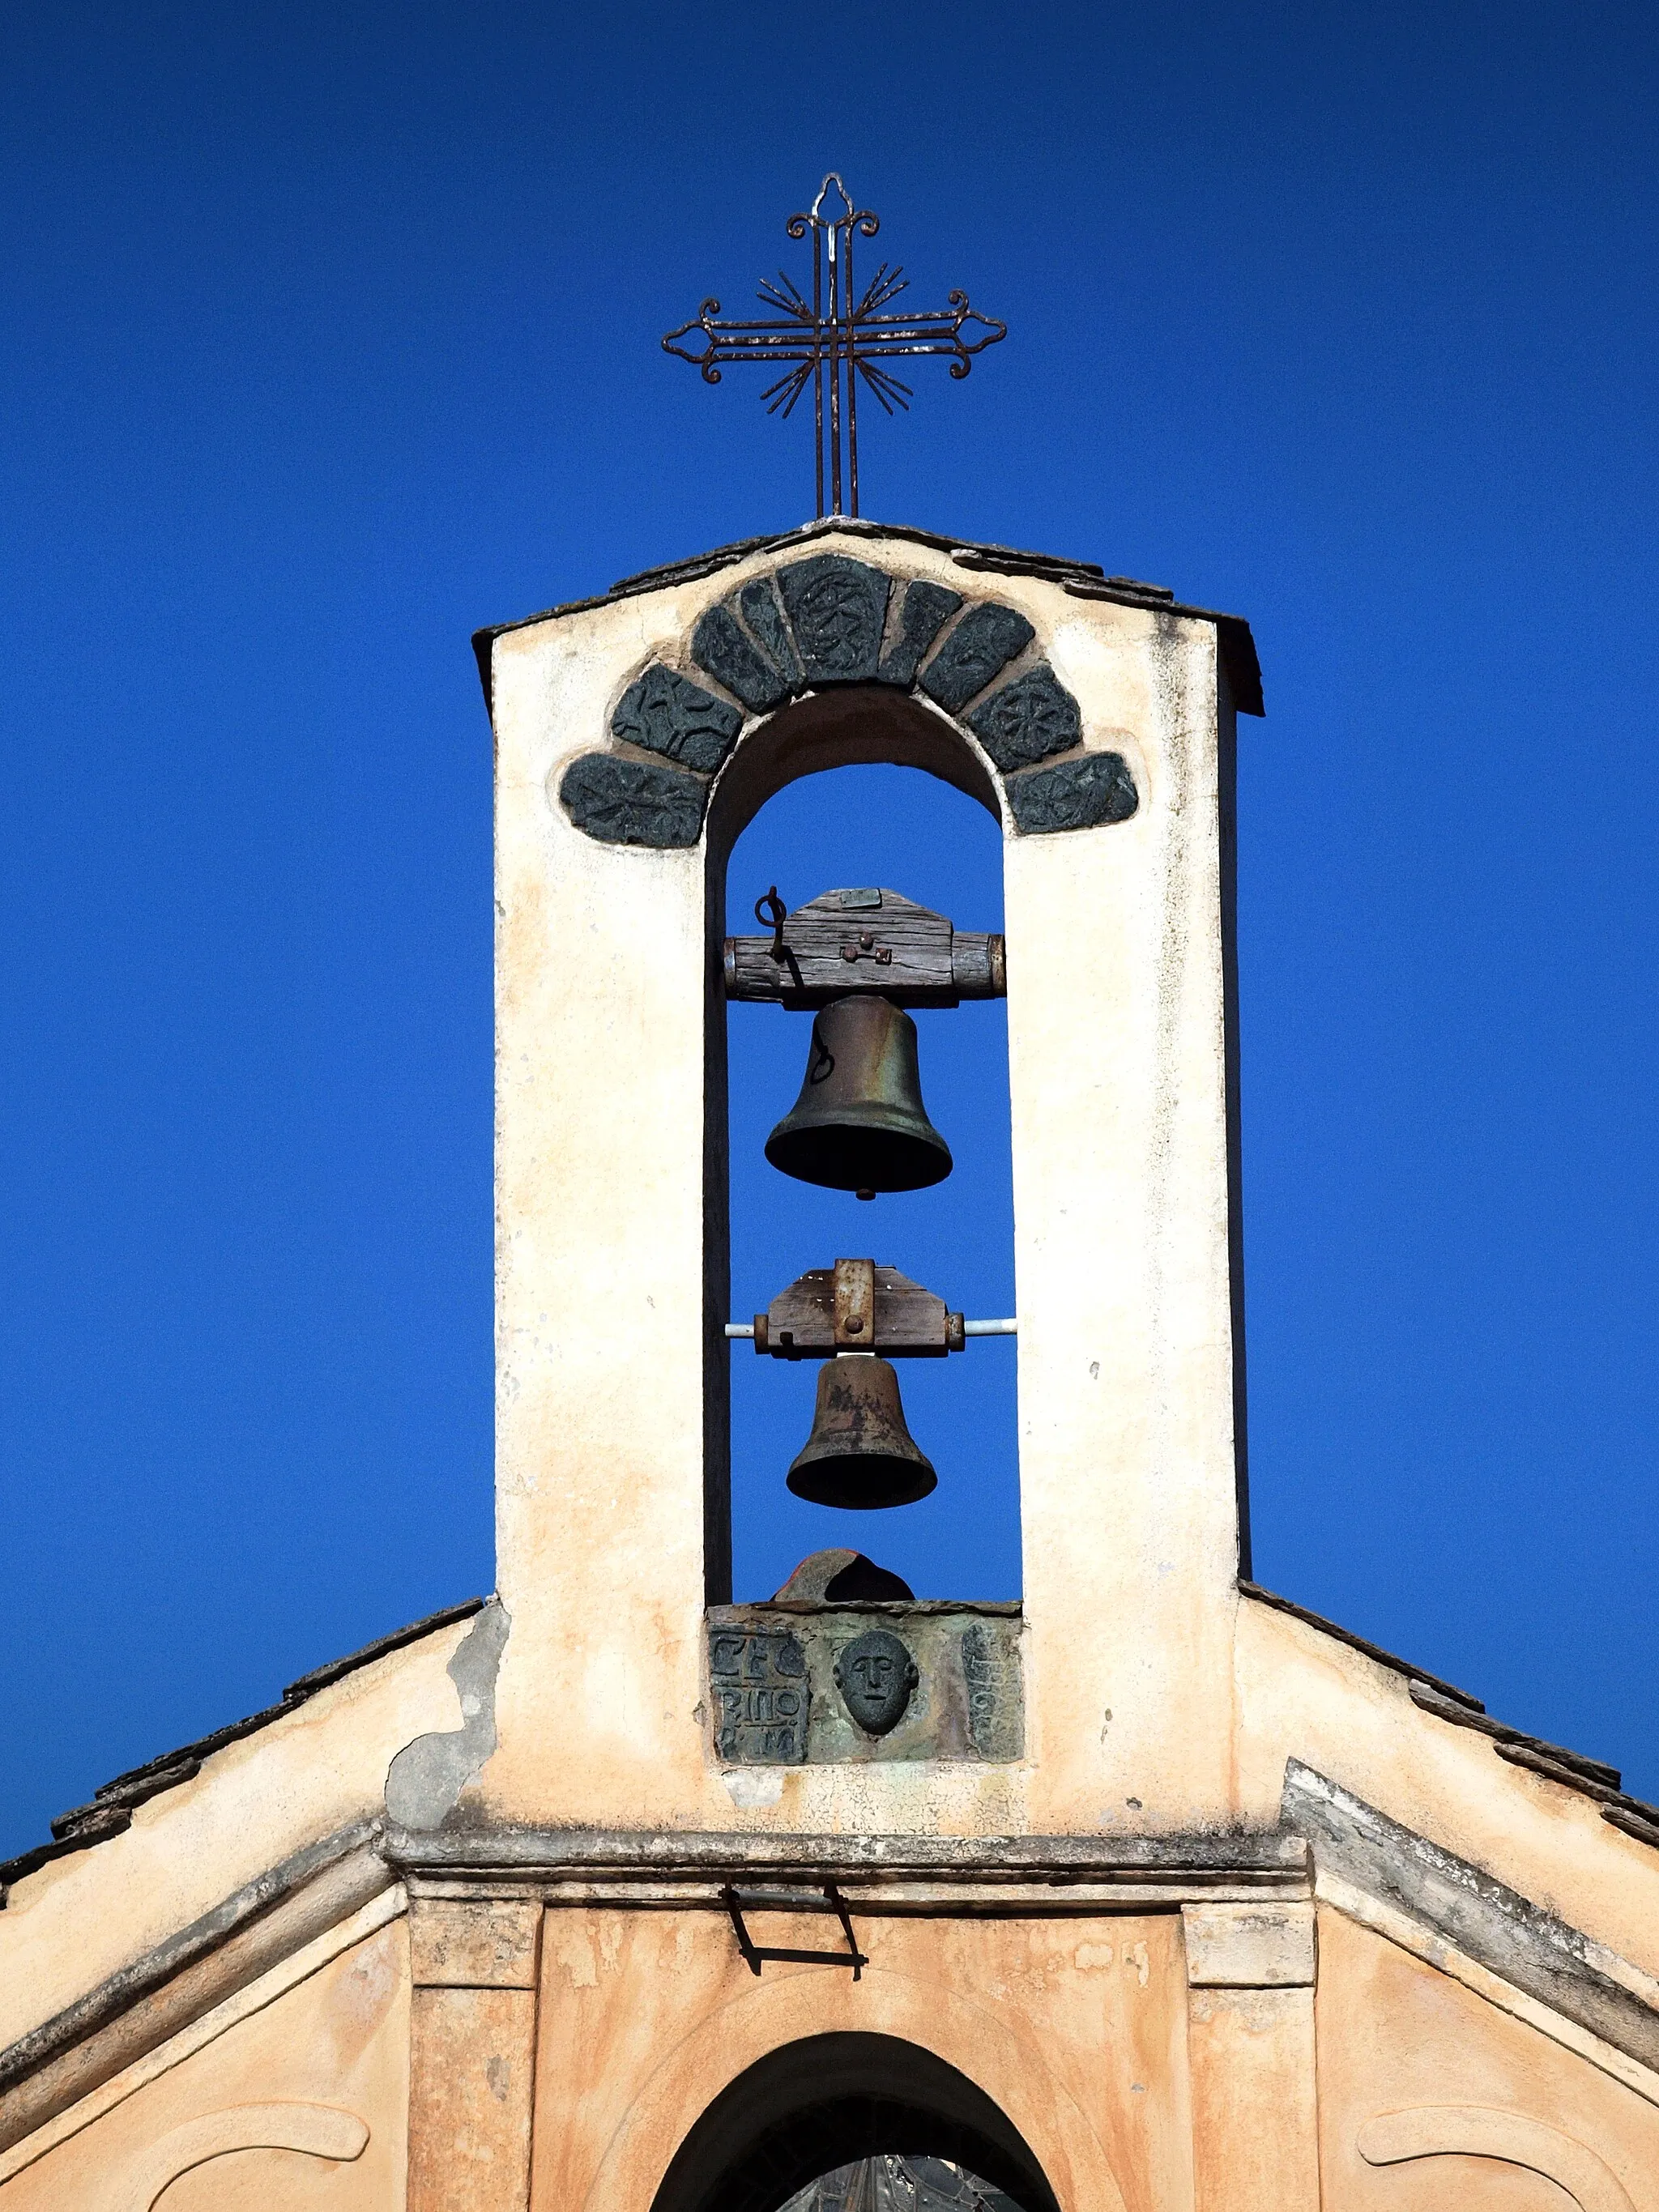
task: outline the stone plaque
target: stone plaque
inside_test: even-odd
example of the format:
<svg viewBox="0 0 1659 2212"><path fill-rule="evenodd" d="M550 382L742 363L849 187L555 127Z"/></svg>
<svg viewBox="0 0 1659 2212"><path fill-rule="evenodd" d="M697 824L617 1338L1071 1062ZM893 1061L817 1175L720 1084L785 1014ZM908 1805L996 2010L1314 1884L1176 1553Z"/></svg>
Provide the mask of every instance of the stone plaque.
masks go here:
<svg viewBox="0 0 1659 2212"><path fill-rule="evenodd" d="M892 1593L800 1594L755 1603L711 1607L707 1619L713 1742L716 1757L731 1764L921 1761L933 1759L1011 1762L1023 1756L1024 1728L1018 1604L962 1605L902 1596L896 1577Z"/></svg>
<svg viewBox="0 0 1659 2212"><path fill-rule="evenodd" d="M1012 778L1006 787L1018 829L1027 834L1051 833L1123 822L1138 810L1139 796L1131 770L1121 754L1106 751L1091 754Z"/></svg>
<svg viewBox="0 0 1659 2212"><path fill-rule="evenodd" d="M704 612L693 632L692 657L699 666L726 686L754 713L768 712L788 696L790 686L782 674L769 662L741 628L728 605L723 603Z"/></svg>
<svg viewBox="0 0 1659 2212"><path fill-rule="evenodd" d="M999 769L1006 775L1076 746L1083 736L1077 700L1060 684L1046 661L1022 674L982 703L965 718Z"/></svg>
<svg viewBox="0 0 1659 2212"><path fill-rule="evenodd" d="M962 1632L959 1649L966 1692L969 1735L975 1751L986 1759L1006 1759L1018 1755L1021 1740L1019 1692L1017 1663L1010 1647L988 1635L984 1623L974 1622Z"/></svg>
<svg viewBox="0 0 1659 2212"><path fill-rule="evenodd" d="M783 674L792 692L804 687L805 676L773 582L769 576L752 580L742 587L738 595L739 608L752 633Z"/></svg>
<svg viewBox="0 0 1659 2212"><path fill-rule="evenodd" d="M923 580L909 583L903 599L897 638L879 666L879 681L908 689L914 684L920 663L945 621L962 605L962 595L946 587Z"/></svg>
<svg viewBox="0 0 1659 2212"><path fill-rule="evenodd" d="M1030 642L1036 634L1030 623L1016 610L993 601L971 606L950 635L921 678L922 689L949 713L956 714L992 680L1005 665Z"/></svg>
<svg viewBox="0 0 1659 2212"><path fill-rule="evenodd" d="M716 1755L738 1763L801 1764L805 1762L811 1695L805 1654L793 1632L728 1631L710 1627L709 1657Z"/></svg>

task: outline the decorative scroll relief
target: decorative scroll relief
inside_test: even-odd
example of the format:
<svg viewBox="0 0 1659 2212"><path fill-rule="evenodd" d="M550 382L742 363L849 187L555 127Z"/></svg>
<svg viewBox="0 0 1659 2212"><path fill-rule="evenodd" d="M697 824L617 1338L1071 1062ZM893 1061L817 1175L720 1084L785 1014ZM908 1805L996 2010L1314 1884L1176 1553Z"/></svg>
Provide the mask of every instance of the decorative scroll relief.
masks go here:
<svg viewBox="0 0 1659 2212"><path fill-rule="evenodd" d="M1424 2106L1375 2118L1360 2129L1356 2145L1363 2160L1373 2166L1394 2165L1425 2158L1461 2155L1510 2164L1556 2183L1583 2212L1637 2212L1632 2197L1606 2163L1583 2142L1528 2116L1501 2109L1470 2106Z"/></svg>
<svg viewBox="0 0 1659 2212"><path fill-rule="evenodd" d="M998 601L964 603L960 593L930 580L899 579L852 556L829 553L785 564L774 574L752 578L698 618L689 643L690 664L729 695L723 698L684 673L655 660L627 686L611 717L610 735L623 750L588 751L569 764L559 783L558 799L578 828L599 842L668 849L692 847L700 840L712 782L738 741L744 714L768 714L806 690L867 683L919 693L973 734L1003 779L1017 833L1032 836L1093 828L1128 819L1139 804L1132 771L1121 753L1085 750L1079 706L1044 658L1028 658L1036 634L1024 614Z"/></svg>
<svg viewBox="0 0 1659 2212"><path fill-rule="evenodd" d="M234 2107L199 2117L167 2133L106 2184L86 2212L150 2212L173 2181L210 2160L243 2150L270 2148L341 2163L356 2160L368 2144L371 2130L356 2113L306 2102L283 2102Z"/></svg>

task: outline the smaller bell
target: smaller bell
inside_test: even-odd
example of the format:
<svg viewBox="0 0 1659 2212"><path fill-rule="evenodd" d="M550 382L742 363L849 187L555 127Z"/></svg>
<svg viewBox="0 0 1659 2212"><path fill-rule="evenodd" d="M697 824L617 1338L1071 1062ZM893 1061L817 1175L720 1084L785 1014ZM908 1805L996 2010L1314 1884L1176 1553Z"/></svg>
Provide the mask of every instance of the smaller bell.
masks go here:
<svg viewBox="0 0 1659 2212"><path fill-rule="evenodd" d="M806 1073L796 1105L768 1137L764 1151L770 1164L794 1178L823 1187L854 1191L860 1197L922 1188L939 1182L952 1171L949 1146L928 1120L921 1093L915 1025L908 1014L874 994L854 994L830 1001L815 1017Z"/></svg>
<svg viewBox="0 0 1659 2212"><path fill-rule="evenodd" d="M937 1486L936 1471L912 1440L904 1419L896 1372L886 1359L869 1354L841 1355L824 1361L819 1370L812 1433L787 1472L787 1486L795 1494L811 1502L840 1508L872 1510L909 1504L927 1496Z"/></svg>

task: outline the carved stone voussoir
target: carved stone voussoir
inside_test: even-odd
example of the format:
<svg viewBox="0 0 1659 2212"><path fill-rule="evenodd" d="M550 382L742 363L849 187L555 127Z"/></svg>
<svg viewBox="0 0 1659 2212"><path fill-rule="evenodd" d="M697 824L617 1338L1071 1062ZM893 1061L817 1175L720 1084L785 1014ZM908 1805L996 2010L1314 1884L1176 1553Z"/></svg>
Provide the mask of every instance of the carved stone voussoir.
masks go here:
<svg viewBox="0 0 1659 2212"><path fill-rule="evenodd" d="M745 623L783 675L792 693L804 688L805 674L778 598L775 585L771 577L759 577L744 585L738 594L738 605Z"/></svg>
<svg viewBox="0 0 1659 2212"><path fill-rule="evenodd" d="M742 724L736 709L662 665L654 663L627 690L612 714L611 732L702 774L712 774L723 762Z"/></svg>
<svg viewBox="0 0 1659 2212"><path fill-rule="evenodd" d="M789 696L790 686L784 677L757 648L738 623L729 605L722 604L708 610L697 622L693 634L691 653L696 664L732 691L753 713L768 713Z"/></svg>
<svg viewBox="0 0 1659 2212"><path fill-rule="evenodd" d="M921 678L921 688L949 713L956 714L989 684L1006 664L1030 643L1035 635L1031 623L1017 611L994 601L972 606L946 639Z"/></svg>
<svg viewBox="0 0 1659 2212"><path fill-rule="evenodd" d="M674 769L608 754L590 753L572 763L561 781L559 798L578 829L600 842L669 849L696 845L701 831L708 787L696 778Z"/></svg>
<svg viewBox="0 0 1659 2212"><path fill-rule="evenodd" d="M1082 740L1081 716L1074 696L1060 684L1045 661L1010 683L965 717L1000 770L1006 775L1073 748Z"/></svg>
<svg viewBox="0 0 1659 2212"><path fill-rule="evenodd" d="M1018 830L1025 834L1054 833L1119 823L1128 819L1138 810L1139 796L1130 769L1121 755L1110 751L1091 754L1012 778L1006 787Z"/></svg>
<svg viewBox="0 0 1659 2212"><path fill-rule="evenodd" d="M962 605L961 594L947 587L923 580L912 581L906 589L901 610L898 636L880 664L878 676L882 683L908 690L914 684L921 661L945 622Z"/></svg>
<svg viewBox="0 0 1659 2212"><path fill-rule="evenodd" d="M872 682L876 675L891 580L882 572L842 555L823 555L782 568L777 579L808 684Z"/></svg>
<svg viewBox="0 0 1659 2212"><path fill-rule="evenodd" d="M1024 1753L1024 1705L1018 1619L1012 1608L907 1604L774 1603L711 1607L707 1623L714 1755L731 1765L948 1760L1009 1763Z"/></svg>

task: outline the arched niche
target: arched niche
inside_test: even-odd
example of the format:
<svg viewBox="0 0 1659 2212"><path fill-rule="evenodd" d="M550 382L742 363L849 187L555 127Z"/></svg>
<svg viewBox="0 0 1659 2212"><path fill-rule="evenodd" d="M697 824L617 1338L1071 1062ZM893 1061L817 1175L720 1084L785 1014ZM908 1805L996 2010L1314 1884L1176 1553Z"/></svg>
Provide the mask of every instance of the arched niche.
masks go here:
<svg viewBox="0 0 1659 2212"><path fill-rule="evenodd" d="M866 1249L974 1315L1012 1313L1012 1153L1005 1013L1000 1005L919 1012L924 1097L956 1153L956 1172L936 1189L855 1206L849 1195L788 1182L760 1159L766 1130L794 1104L807 1057L810 1018L770 1006L726 1004L712 956L709 1073L723 1080L725 1146L711 1165L708 1220L720 1219L729 1255L727 1313L741 1325L804 1270ZM710 905L738 935L764 930L750 909L775 878L791 908L839 885L880 884L919 900L970 931L1000 930L1004 847L995 781L959 731L927 705L872 686L805 699L756 727L726 773L710 812ZM926 1597L1015 1598L1021 1586L1013 1343L975 1343L949 1361L901 1361L898 1378L913 1435L939 1469L933 1498L899 1514L843 1514L805 1505L784 1492L784 1474L810 1426L817 1367L757 1360L747 1342L733 1345L721 1377L735 1595L747 1602L768 1597L803 1556L829 1545L870 1547ZM741 786L725 781L753 744L758 750ZM963 1513L965 1480L976 1510Z"/></svg>
<svg viewBox="0 0 1659 2212"><path fill-rule="evenodd" d="M880 2033L845 2032L818 2034L785 2045L750 2065L712 2100L676 2150L654 2199L652 2212L773 2212L820 2174L882 2152L941 2157L969 2168L1011 2196L1024 2212L1059 2212L1056 2198L1033 2151L999 2106L963 2072L917 2044Z"/></svg>
<svg viewBox="0 0 1659 2212"><path fill-rule="evenodd" d="M744 734L717 779L708 804L707 847L710 887L723 886L727 860L738 837L769 799L800 778L844 766L883 764L916 769L941 779L982 805L1000 828L1005 819L999 781L983 755L955 723L925 699L878 685L853 685L807 695L767 717Z"/></svg>

